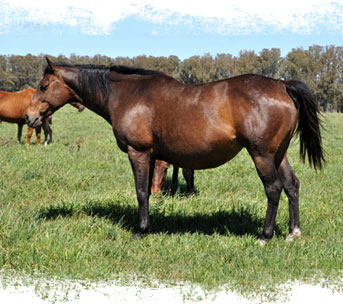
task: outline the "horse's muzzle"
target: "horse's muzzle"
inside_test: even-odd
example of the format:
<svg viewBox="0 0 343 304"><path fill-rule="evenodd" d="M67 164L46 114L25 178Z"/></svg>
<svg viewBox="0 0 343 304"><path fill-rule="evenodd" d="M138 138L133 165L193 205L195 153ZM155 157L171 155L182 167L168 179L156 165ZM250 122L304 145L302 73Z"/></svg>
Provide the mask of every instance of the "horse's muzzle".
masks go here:
<svg viewBox="0 0 343 304"><path fill-rule="evenodd" d="M85 108L82 104L78 109L78 112L82 112Z"/></svg>
<svg viewBox="0 0 343 304"><path fill-rule="evenodd" d="M29 116L28 114L25 114L24 117L25 120L28 125L29 126L33 128L38 127L40 124L39 119L39 115L34 115L30 117Z"/></svg>

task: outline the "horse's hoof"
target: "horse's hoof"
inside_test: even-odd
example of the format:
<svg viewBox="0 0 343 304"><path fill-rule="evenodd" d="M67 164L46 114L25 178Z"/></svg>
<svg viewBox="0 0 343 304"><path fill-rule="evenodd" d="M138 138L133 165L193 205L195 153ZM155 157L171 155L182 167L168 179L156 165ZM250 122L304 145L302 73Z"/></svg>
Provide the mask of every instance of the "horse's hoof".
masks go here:
<svg viewBox="0 0 343 304"><path fill-rule="evenodd" d="M146 237L146 233L141 232L137 232L139 233L136 233L132 236L134 240L135 239L142 239L145 235Z"/></svg>
<svg viewBox="0 0 343 304"><path fill-rule="evenodd" d="M287 242L291 242L296 238L300 237L301 233L301 232L300 228L294 228L293 232L289 234L287 238L286 239Z"/></svg>
<svg viewBox="0 0 343 304"><path fill-rule="evenodd" d="M260 238L258 242L258 244L262 247L263 247L267 244L268 240L264 238Z"/></svg>

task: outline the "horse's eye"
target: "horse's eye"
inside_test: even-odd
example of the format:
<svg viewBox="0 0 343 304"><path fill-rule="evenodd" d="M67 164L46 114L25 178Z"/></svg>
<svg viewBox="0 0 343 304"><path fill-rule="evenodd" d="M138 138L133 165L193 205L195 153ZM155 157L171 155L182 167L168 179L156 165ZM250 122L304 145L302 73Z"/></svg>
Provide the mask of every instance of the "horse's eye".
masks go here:
<svg viewBox="0 0 343 304"><path fill-rule="evenodd" d="M48 85L41 85L40 89L41 91L45 91L48 87Z"/></svg>

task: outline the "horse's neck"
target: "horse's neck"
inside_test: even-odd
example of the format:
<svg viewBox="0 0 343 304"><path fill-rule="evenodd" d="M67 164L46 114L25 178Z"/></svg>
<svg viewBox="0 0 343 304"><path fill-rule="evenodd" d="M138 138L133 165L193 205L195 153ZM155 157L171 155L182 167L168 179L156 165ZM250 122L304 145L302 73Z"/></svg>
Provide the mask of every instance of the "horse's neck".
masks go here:
<svg viewBox="0 0 343 304"><path fill-rule="evenodd" d="M96 98L92 98L86 88L82 89L77 80L78 74L77 70L70 69L62 72L65 72L62 74L65 82L69 85L82 100L82 104L87 108L102 117L109 122L109 116L107 108L107 101L106 101L98 97L102 94L95 94ZM80 99L75 101L80 102Z"/></svg>
<svg viewBox="0 0 343 304"><path fill-rule="evenodd" d="M110 119L110 115L108 111L107 105L107 101L105 101L98 99L94 100L86 98L84 98L82 103L85 107L102 117L107 121L110 123L111 123Z"/></svg>

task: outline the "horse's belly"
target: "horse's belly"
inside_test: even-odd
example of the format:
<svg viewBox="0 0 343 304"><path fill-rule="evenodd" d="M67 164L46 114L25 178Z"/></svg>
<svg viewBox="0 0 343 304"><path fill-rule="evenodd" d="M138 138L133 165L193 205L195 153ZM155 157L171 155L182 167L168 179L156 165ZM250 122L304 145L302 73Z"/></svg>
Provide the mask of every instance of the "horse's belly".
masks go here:
<svg viewBox="0 0 343 304"><path fill-rule="evenodd" d="M5 122L12 123L18 123L25 124L25 122L24 118L20 118L14 117L7 115L9 116L4 115L0 115L0 120Z"/></svg>
<svg viewBox="0 0 343 304"><path fill-rule="evenodd" d="M171 152L167 156L165 160L177 166L182 168L193 169L205 169L217 167L223 164L231 159L237 155L237 154L243 147L238 141L234 140L224 144L219 144L211 145L206 148L200 148L193 147L193 149L176 149Z"/></svg>

